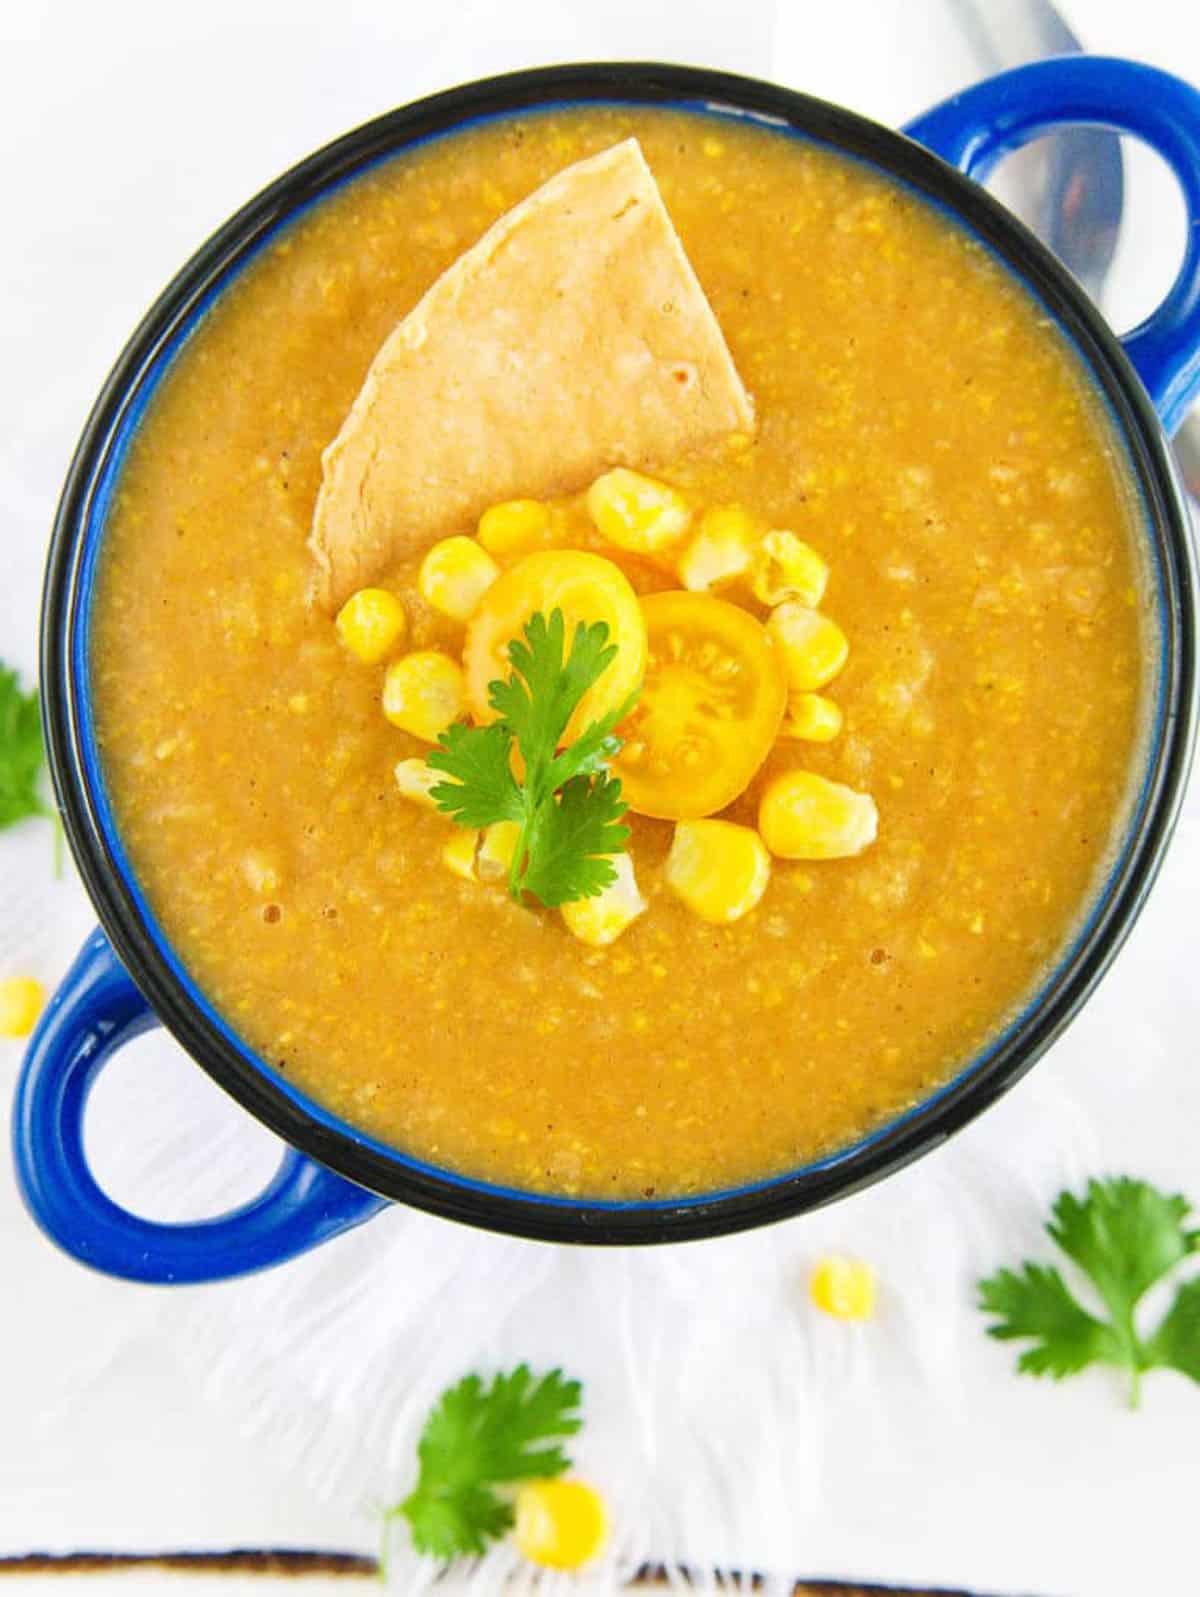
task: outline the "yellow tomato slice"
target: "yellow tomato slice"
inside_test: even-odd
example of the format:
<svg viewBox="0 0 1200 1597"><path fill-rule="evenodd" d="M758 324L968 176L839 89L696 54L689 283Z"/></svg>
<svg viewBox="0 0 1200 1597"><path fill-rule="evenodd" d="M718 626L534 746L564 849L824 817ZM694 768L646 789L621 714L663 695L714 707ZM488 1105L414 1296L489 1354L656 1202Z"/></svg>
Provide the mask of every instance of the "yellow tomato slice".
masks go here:
<svg viewBox="0 0 1200 1597"><path fill-rule="evenodd" d="M641 601L650 643L646 679L636 708L621 730L625 745L614 766L631 810L644 815L674 820L697 819L721 811L748 787L777 738L787 702L787 679L779 654L764 627L744 609L706 594L672 591L649 595Z"/></svg>
<svg viewBox="0 0 1200 1597"><path fill-rule="evenodd" d="M633 587L617 566L603 556L574 550L554 550L530 554L505 571L488 589L468 625L463 657L468 705L477 721L485 723L496 719L488 701L490 682L511 676L507 645L521 636L528 621L539 610L548 617L557 608L564 613L568 649L578 624L604 622L618 655L582 699L567 727L566 740L571 742L591 722L620 707L640 685L644 676L647 650L646 625Z"/></svg>

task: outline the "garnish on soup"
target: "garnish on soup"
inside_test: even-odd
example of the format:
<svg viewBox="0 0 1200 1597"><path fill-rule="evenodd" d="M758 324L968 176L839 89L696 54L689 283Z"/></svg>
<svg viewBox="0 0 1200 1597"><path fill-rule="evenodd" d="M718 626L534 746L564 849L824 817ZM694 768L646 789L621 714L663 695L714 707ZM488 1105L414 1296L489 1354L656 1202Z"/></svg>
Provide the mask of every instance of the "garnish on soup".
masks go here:
<svg viewBox="0 0 1200 1597"><path fill-rule="evenodd" d="M728 926L756 910L769 886L772 854L790 860L843 859L859 854L876 839L877 809L871 796L799 768L779 775L763 794L756 828L713 818L744 795L779 742L830 742L843 728L840 706L813 689L826 686L846 663L850 646L840 626L814 608L824 597L830 570L821 555L789 530L773 528L737 504L698 511L686 494L660 479L617 467L574 500L505 502L484 511L476 539L459 534L435 543L419 566L417 595L465 633L461 662L445 651L414 651L386 666L383 713L399 729L441 746L425 760L401 760L394 772L402 795L451 815L463 832L441 845L441 864L467 882L507 879L511 897L562 908L566 930L595 948L613 944L647 909L628 848L624 811L676 825L663 883L699 920ZM347 619L368 621L366 642L375 643L375 617L406 613L400 600L372 588L348 600L337 621L344 642L364 662L380 662Z"/></svg>
<svg viewBox="0 0 1200 1597"><path fill-rule="evenodd" d="M608 765L621 746L614 730L631 708L628 697L589 722L567 740L578 713L618 658L606 622L577 622L568 648L563 610L556 607L548 618L538 610L524 625L524 639L507 643L511 675L491 681L488 700L489 722L481 726L450 725L441 735L440 746L427 757L427 765L453 779L430 789L434 802L460 826L478 829L508 822L517 825L508 876L509 894L519 902L529 893L548 908L596 896L618 879L610 856L623 852L628 840L620 782L609 776ZM514 771L514 754L519 755L519 777Z"/></svg>
<svg viewBox="0 0 1200 1597"><path fill-rule="evenodd" d="M647 627L638 599L628 579L612 561L590 552L566 549L528 555L516 563L487 590L468 620L463 656L468 702L476 720L487 724L499 715L492 694L495 679L508 676L510 644L521 637L533 615L559 613L573 638L579 626L604 626L604 641L613 651L575 704L562 735L568 739L578 738L588 723L608 718L615 710L626 709L642 685L646 667Z"/></svg>
<svg viewBox="0 0 1200 1597"><path fill-rule="evenodd" d="M1019 1339L1030 1343L1017 1362L1019 1372L1062 1379L1095 1364L1110 1365L1129 1373L1131 1407L1138 1406L1143 1371L1172 1368L1200 1384L1200 1278L1194 1277L1179 1284L1165 1313L1151 1330L1138 1325L1139 1305L1147 1293L1187 1258L1200 1252L1200 1231L1188 1226L1191 1206L1183 1196L1168 1194L1141 1180L1125 1177L1090 1181L1082 1199L1065 1190L1057 1196L1046 1230L1056 1245L1080 1269L1108 1314L1098 1317L1083 1306L1055 1266L1027 1261L1019 1271L1004 1269L980 1283L980 1307L994 1319L987 1334L1002 1340Z"/></svg>
<svg viewBox="0 0 1200 1597"><path fill-rule="evenodd" d="M782 659L765 628L746 610L710 595L670 591L647 596L641 603L650 647L644 689L624 732L626 740L615 769L625 784L628 802L637 813L663 819L695 819L722 811L748 787L776 740L787 704L787 686Z"/></svg>

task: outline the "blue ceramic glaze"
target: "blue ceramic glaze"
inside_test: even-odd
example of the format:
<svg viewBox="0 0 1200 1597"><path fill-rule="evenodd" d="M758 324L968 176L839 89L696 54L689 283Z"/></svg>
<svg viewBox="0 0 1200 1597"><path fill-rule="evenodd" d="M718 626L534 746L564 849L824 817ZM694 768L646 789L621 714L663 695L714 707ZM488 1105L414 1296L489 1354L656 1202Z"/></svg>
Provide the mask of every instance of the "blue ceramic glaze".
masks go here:
<svg viewBox="0 0 1200 1597"><path fill-rule="evenodd" d="M81 807L104 845L100 872L152 944L155 1005L190 1047L191 1025L174 1024L178 1007L241 1058L241 1075L227 1086L264 1121L332 1163L386 1176L408 1201L479 1224L566 1240L644 1241L677 1235L713 1234L821 1203L913 1158L970 1116L957 1107L970 1080L1027 1033L1026 1060L1009 1068L997 1092L1027 1066L1086 996L1140 905L1166 841L1163 832L1122 919L1113 915L1106 890L1071 952L1011 1028L942 1090L861 1142L789 1175L701 1198L608 1203L513 1192L428 1166L366 1136L309 1100L268 1063L251 1055L198 991L154 922L117 836L96 754L86 682L87 614L104 507L153 382L134 381L119 367L111 385L120 389L103 458L76 509L84 537L61 519L81 616L55 682L77 760ZM83 1155L83 1119L90 1086L117 1048L155 1023L158 1017L100 931L87 943L35 1032L18 1089L13 1129L18 1181L35 1219L54 1240L82 1261L116 1276L157 1283L202 1282L235 1276L282 1262L372 1217L388 1200L291 1149L259 1198L216 1220L164 1226L127 1213L100 1192ZM1125 344L1166 429L1174 427L1200 384L1200 95L1167 75L1122 61L1073 57L1020 68L954 97L905 130L969 177L982 178L1001 155L1055 126L1088 122L1144 136L1174 167L1188 200L1191 227L1185 264L1163 306ZM784 92L685 69L635 69L652 99L725 113L765 114L751 101ZM511 97L499 115L569 97L569 78L593 71L613 77L612 99L620 99L621 68L568 68L498 80ZM290 195L284 178L208 246L216 258L254 210L252 249L315 198ZM199 290L150 354L159 374L229 278L206 264ZM1184 670L1160 683L1156 751L1173 719L1190 717L1190 591L1184 595ZM1079 975L1082 947L1107 941L1071 1001L1037 1038L1038 1015L1068 965ZM438 136L473 118L446 114L449 95L425 103L435 110L422 137ZM1150 773L1130 832L1140 829L1152 804L1164 805L1163 782ZM48 714L52 759L63 733L54 707ZM74 846L78 823L68 791L63 808ZM713 95L671 91L680 79ZM807 1199L783 1195L803 1182L813 1189ZM245 265L245 252L229 256L228 275ZM954 216L954 200L925 193ZM344 169L339 182L364 169L361 161ZM98 884L80 861L95 898ZM476 86L455 93L471 102Z"/></svg>
<svg viewBox="0 0 1200 1597"><path fill-rule="evenodd" d="M1200 93L1161 70L1119 59L1073 55L1034 63L999 75L956 95L908 125L903 131L970 177L982 183L1002 157L1060 125L1092 125L1141 138L1169 164L1182 189L1189 221L1184 260L1162 306L1122 341L1169 436L1174 434L1200 390Z"/></svg>
<svg viewBox="0 0 1200 1597"><path fill-rule="evenodd" d="M112 1202L93 1180L84 1152L83 1123L87 1097L100 1071L120 1047L157 1024L157 1018L116 957L102 931L91 935L45 1012L29 1050L14 1113L15 1170L26 1201L45 1230L82 1261L116 1277L158 1283L186 1283L232 1277L280 1263L372 1217L387 1201L288 1149L273 1180L257 1198L214 1220L184 1224L157 1224L132 1214Z"/></svg>

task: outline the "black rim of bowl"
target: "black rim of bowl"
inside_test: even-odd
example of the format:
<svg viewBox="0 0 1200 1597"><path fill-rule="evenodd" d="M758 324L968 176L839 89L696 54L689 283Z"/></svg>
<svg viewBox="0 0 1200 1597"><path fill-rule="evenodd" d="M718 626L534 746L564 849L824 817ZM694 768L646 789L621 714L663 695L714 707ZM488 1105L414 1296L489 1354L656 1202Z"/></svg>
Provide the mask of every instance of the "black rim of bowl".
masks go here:
<svg viewBox="0 0 1200 1597"><path fill-rule="evenodd" d="M617 1244L657 1243L717 1236L793 1216L860 1189L939 1145L1016 1083L1068 1024L1116 955L1154 881L1178 811L1189 763L1195 720L1195 572L1183 502L1156 414L1116 337L1059 262L1011 215L974 183L904 136L831 104L756 80L700 69L643 63L606 63L536 69L468 84L397 109L354 130L300 163L250 201L196 253L148 312L117 361L88 420L66 479L50 545L42 616L41 663L49 759L70 845L104 929L120 958L166 1027L201 1066L249 1112L298 1149L347 1178L386 1197L483 1228L545 1240ZM92 502L121 422L164 346L215 284L228 276L272 229L333 186L389 153L474 120L565 101L687 106L762 116L875 166L960 218L1045 302L1088 363L1126 442L1162 570L1165 676L1161 687L1164 723L1147 775L1142 806L1090 926L1019 1027L986 1058L899 1120L829 1161L709 1199L615 1207L604 1200L547 1201L418 1168L309 1117L198 1011L178 985L145 926L109 849L84 772L77 698L70 665L79 606L81 559Z"/></svg>

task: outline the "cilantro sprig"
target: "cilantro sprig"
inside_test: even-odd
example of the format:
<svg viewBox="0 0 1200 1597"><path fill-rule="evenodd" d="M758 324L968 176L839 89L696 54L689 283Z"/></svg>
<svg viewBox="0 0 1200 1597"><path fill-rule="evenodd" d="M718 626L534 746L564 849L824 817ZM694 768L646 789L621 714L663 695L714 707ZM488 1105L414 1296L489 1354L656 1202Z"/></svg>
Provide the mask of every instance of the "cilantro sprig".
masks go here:
<svg viewBox="0 0 1200 1597"><path fill-rule="evenodd" d="M0 664L0 831L31 817L53 818L54 813L42 797L42 774L45 758L37 690L22 694L17 672Z"/></svg>
<svg viewBox="0 0 1200 1597"><path fill-rule="evenodd" d="M419 1476L413 1492L385 1514L385 1538L398 1517L407 1520L416 1551L440 1560L484 1553L489 1542L502 1536L515 1524L512 1503L496 1489L527 1480L556 1478L572 1464L560 1443L580 1430L581 1385L556 1369L536 1378L524 1363L508 1374L498 1374L488 1383L472 1373L445 1391L430 1413L418 1443Z"/></svg>
<svg viewBox="0 0 1200 1597"><path fill-rule="evenodd" d="M569 722L583 698L617 656L605 623L578 624L567 650L564 613L557 608L548 616L536 612L524 627L524 638L509 643L510 678L489 683L489 702L498 719L483 727L452 724L426 759L429 766L451 778L430 790L435 803L461 827L478 828L509 820L520 828L509 874L509 895L519 902L529 893L548 908L597 895L616 878L611 857L625 851L629 837L620 782L609 774L608 765L622 745L614 730L633 708L633 698L588 726L570 744L563 744ZM514 747L520 756L520 777L514 770Z"/></svg>
<svg viewBox="0 0 1200 1597"><path fill-rule="evenodd" d="M1200 1252L1200 1230L1188 1228L1190 1205L1182 1196L1165 1194L1148 1183L1126 1177L1090 1182L1082 1200L1066 1190L1057 1197L1046 1230L1061 1251L1083 1272L1106 1315L1094 1314L1082 1305L1055 1265L1026 1262L1020 1270L1004 1269L980 1283L980 1308L996 1318L988 1333L1001 1340L1020 1339L1030 1343L1016 1364L1020 1372L1061 1379L1099 1363L1129 1372L1131 1406L1138 1406L1142 1373L1157 1368L1172 1368L1200 1383L1200 1276L1179 1284L1169 1308L1152 1332L1139 1331L1137 1309L1144 1295L1187 1257Z"/></svg>

